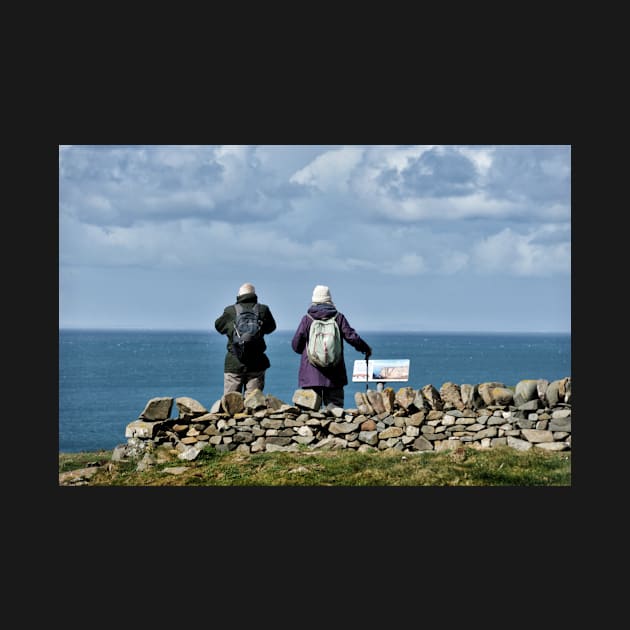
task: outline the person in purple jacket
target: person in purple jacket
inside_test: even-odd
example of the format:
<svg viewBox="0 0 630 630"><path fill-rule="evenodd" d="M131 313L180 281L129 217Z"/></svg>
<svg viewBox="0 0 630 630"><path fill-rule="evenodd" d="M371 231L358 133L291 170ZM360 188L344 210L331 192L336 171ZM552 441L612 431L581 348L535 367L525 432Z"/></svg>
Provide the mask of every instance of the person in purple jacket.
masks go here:
<svg viewBox="0 0 630 630"><path fill-rule="evenodd" d="M372 351L369 345L363 340L349 323L344 314L338 311L332 301L329 288L323 285L316 285L312 295L312 303L301 320L291 342L292 348L295 352L301 355L298 377L298 386L302 389L314 389L321 395L323 406L330 404L344 408L344 388L348 381L343 353L343 340L341 360L334 366L327 368L320 368L311 364L307 356L307 344L312 320L309 315L316 319L327 319L335 317L343 339L358 351L365 354L366 361L371 355Z"/></svg>

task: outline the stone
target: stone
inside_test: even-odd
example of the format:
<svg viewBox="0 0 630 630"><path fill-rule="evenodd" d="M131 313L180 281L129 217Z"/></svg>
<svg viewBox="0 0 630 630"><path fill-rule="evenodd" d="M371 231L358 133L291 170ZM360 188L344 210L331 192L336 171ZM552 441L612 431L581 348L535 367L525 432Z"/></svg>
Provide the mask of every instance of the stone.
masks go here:
<svg viewBox="0 0 630 630"><path fill-rule="evenodd" d="M521 433L528 441L532 443L549 442L553 442L553 436L552 432L548 430L526 429L522 429Z"/></svg>
<svg viewBox="0 0 630 630"><path fill-rule="evenodd" d="M244 410L244 406L243 395L239 392L227 392L221 399L221 406L223 410L227 413L232 416L236 413L242 412Z"/></svg>
<svg viewBox="0 0 630 630"><path fill-rule="evenodd" d="M157 397L149 400L146 404L144 409L140 414L139 419L150 420L148 421L164 420L168 419L171 412L173 401L173 397Z"/></svg>
<svg viewBox="0 0 630 630"><path fill-rule="evenodd" d="M386 411L380 392L373 390L368 390L366 393L369 403L374 410L374 412L378 414Z"/></svg>
<svg viewBox="0 0 630 630"><path fill-rule="evenodd" d="M414 405L414 401L416 397L416 393L413 387L401 387L396 394L395 399L397 404L404 409L411 412L417 411Z"/></svg>
<svg viewBox="0 0 630 630"><path fill-rule="evenodd" d="M254 389L254 390L245 394L244 401L244 405L245 409L251 410L255 410L267 407L266 397L260 389Z"/></svg>
<svg viewBox="0 0 630 630"><path fill-rule="evenodd" d="M314 390L310 389L299 389L294 392L294 394L291 401L299 408L314 410L315 411L320 409L322 400L320 394Z"/></svg>
<svg viewBox="0 0 630 630"><path fill-rule="evenodd" d="M444 382L440 388L439 393L443 403L453 405L457 410L462 410L465 406L462 399L460 387L454 383L450 382Z"/></svg>
<svg viewBox="0 0 630 630"><path fill-rule="evenodd" d="M431 442L424 437L420 436L414 440L413 444L413 448L417 451L424 451L433 450L433 446L432 446Z"/></svg>
<svg viewBox="0 0 630 630"><path fill-rule="evenodd" d="M491 389L491 393L494 404L502 405L506 406L512 404L513 400L513 395L512 391L508 388L504 387L496 387Z"/></svg>
<svg viewBox="0 0 630 630"><path fill-rule="evenodd" d="M428 404L431 410L441 411L444 407L443 402L437 389L431 384L428 384L421 388L424 399Z"/></svg>
<svg viewBox="0 0 630 630"><path fill-rule="evenodd" d="M137 420L128 424L125 431L125 437L130 439L134 437L144 439L150 439L154 437L158 429L164 426L164 421L149 422L142 420Z"/></svg>
<svg viewBox="0 0 630 630"><path fill-rule="evenodd" d="M179 416L189 415L194 417L208 413L208 410L200 403L196 400L189 397L179 397L175 399L175 403L179 411Z"/></svg>
<svg viewBox="0 0 630 630"><path fill-rule="evenodd" d="M537 388L538 384L538 380L534 379L525 379L518 382L516 385L514 393L514 405L517 407L527 402L534 400L538 398L538 393Z"/></svg>
<svg viewBox="0 0 630 630"><path fill-rule="evenodd" d="M478 390L481 397L486 407L494 404L494 400L491 391L496 388L503 388L506 386L500 382L484 382L478 386Z"/></svg>

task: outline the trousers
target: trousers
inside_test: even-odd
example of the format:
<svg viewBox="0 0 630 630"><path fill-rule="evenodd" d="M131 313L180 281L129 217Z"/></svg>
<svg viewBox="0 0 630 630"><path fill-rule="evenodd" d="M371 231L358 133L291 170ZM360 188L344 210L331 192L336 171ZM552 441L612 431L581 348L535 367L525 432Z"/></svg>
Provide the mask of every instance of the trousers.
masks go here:
<svg viewBox="0 0 630 630"><path fill-rule="evenodd" d="M265 370L253 372L237 373L224 372L224 393L233 392L248 393L256 389L263 391L265 382Z"/></svg>

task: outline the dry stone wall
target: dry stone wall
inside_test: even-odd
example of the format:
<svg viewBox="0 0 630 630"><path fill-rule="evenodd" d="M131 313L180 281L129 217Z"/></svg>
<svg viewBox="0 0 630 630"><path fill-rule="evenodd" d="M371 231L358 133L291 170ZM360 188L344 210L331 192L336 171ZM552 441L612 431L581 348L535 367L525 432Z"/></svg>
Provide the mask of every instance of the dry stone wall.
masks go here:
<svg viewBox="0 0 630 630"><path fill-rule="evenodd" d="M236 451L251 453L308 449L353 449L359 452L392 452L417 453L446 450L466 446L483 449L504 446L522 450L533 448L558 451L571 449L571 376L551 382L543 379L521 380L513 389L500 382L488 382L477 385L444 383L439 390L430 384L418 389L406 386L395 390L389 386L380 391L369 389L355 394L355 408L322 407L320 394L316 390L297 389L290 405L259 390L243 395L237 392L227 393L209 409L190 397L157 397L149 400L137 419L126 426L127 443L114 448L113 459L123 460L143 455L168 459L174 455L183 460L194 460L207 445L219 451ZM171 418L174 403L178 415Z"/></svg>

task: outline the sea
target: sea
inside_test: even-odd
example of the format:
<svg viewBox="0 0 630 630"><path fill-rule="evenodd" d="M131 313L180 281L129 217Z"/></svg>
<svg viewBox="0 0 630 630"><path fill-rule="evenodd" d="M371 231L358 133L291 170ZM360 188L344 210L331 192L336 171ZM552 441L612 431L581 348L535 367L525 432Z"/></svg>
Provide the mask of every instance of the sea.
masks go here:
<svg viewBox="0 0 630 630"><path fill-rule="evenodd" d="M158 397L191 397L209 409L222 395L226 338L213 331L91 330L59 329L59 347L58 448L61 453L108 450L126 442L125 427L137 419L150 399ZM373 349L372 360L409 359L409 377L407 382L393 382L386 384L396 390L406 385L417 389L432 383L438 390L444 382L476 384L494 380L510 387L524 379L545 379L550 382L571 375L571 333L362 332L361 335ZM297 378L300 356L291 349L292 331L277 331L265 337L271 366L266 374L265 392L289 404L298 385ZM378 388L378 383L352 382L354 360L364 361L364 356L345 343L344 352L349 383L345 389L345 407L354 407L354 392ZM174 402L171 416L176 418L177 408Z"/></svg>

